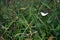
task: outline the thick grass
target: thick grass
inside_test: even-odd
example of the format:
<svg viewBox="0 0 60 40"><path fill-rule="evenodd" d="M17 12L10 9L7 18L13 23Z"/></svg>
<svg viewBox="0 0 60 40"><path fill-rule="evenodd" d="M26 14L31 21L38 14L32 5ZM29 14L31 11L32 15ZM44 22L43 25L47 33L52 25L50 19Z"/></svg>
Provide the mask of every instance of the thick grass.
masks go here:
<svg viewBox="0 0 60 40"><path fill-rule="evenodd" d="M57 1L59 0L11 0L7 2L6 0L0 0L0 40L60 40L60 2ZM41 12L46 12L44 13L48 12L48 15L47 16L43 16L39 13Z"/></svg>

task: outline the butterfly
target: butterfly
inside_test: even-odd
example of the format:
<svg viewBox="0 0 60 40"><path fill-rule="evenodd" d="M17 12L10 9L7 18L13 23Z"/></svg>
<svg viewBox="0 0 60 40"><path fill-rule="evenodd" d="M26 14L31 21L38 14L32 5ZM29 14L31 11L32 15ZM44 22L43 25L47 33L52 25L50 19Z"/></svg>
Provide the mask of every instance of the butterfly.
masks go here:
<svg viewBox="0 0 60 40"><path fill-rule="evenodd" d="M48 15L48 13L40 12L42 16L44 16Z"/></svg>

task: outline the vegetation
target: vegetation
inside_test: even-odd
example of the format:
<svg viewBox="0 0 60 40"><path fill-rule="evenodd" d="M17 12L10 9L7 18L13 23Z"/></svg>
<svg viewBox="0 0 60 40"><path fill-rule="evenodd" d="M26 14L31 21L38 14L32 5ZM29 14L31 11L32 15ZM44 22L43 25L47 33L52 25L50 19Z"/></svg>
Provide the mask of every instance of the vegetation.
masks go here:
<svg viewBox="0 0 60 40"><path fill-rule="evenodd" d="M60 40L60 1L59 3L60 0L0 0L0 40ZM44 16L42 16L40 12L48 13L48 15Z"/></svg>

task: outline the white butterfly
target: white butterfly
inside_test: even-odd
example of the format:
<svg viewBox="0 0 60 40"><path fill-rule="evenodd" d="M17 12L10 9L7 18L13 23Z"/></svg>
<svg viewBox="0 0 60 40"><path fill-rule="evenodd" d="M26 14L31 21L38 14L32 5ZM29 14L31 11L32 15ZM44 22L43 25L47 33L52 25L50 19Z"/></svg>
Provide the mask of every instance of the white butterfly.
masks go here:
<svg viewBox="0 0 60 40"><path fill-rule="evenodd" d="M45 16L49 14L47 13L40 12L42 16Z"/></svg>

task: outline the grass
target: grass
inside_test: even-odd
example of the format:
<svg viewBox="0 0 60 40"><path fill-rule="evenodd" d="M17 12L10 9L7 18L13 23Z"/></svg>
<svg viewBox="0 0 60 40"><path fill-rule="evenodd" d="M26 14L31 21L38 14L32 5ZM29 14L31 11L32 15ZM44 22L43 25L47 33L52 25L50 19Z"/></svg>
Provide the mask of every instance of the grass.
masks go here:
<svg viewBox="0 0 60 40"><path fill-rule="evenodd" d="M57 1L59 0L9 0L11 1L4 0L0 0L0 40L60 40L60 2ZM39 13L41 12L46 12L44 13L48 12L48 15L47 16L43 16Z"/></svg>

